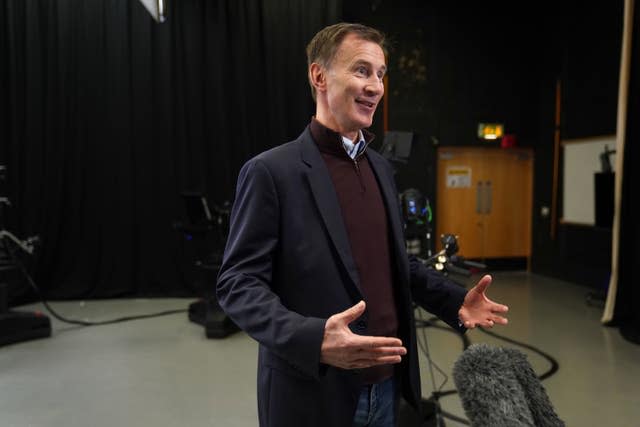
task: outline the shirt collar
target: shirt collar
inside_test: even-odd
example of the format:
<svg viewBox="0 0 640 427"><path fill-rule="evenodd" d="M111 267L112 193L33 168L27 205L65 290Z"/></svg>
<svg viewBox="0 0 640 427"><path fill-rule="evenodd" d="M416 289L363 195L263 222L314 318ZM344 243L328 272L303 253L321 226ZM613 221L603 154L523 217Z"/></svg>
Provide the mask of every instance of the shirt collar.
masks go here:
<svg viewBox="0 0 640 427"><path fill-rule="evenodd" d="M341 137L343 146L348 155L354 160L359 153L360 155L360 150L364 149L365 143L364 137L362 131L360 130L357 136L357 142L354 141L344 136Z"/></svg>

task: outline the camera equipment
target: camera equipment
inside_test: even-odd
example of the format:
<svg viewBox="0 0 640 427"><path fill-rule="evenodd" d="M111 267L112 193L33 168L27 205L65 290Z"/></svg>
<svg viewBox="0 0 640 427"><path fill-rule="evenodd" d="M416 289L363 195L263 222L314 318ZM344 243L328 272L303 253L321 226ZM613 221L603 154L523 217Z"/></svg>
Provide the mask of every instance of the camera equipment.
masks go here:
<svg viewBox="0 0 640 427"><path fill-rule="evenodd" d="M386 132L381 146L378 151L384 157L390 161L404 164L408 163L411 151L413 139L413 132L393 131Z"/></svg>
<svg viewBox="0 0 640 427"><path fill-rule="evenodd" d="M431 256L431 239L432 231L431 226L432 216L432 212L429 200L418 190L413 188L409 188L400 194L400 202L404 219L405 229L404 233L407 247L407 253L421 257L427 257Z"/></svg>
<svg viewBox="0 0 640 427"><path fill-rule="evenodd" d="M441 238L443 249L434 255L422 261L427 266L441 272L445 275L454 274L470 277L474 271L479 271L486 270L487 266L481 263L467 260L463 257L457 255L459 248L456 235L451 234L443 234Z"/></svg>
<svg viewBox="0 0 640 427"><path fill-rule="evenodd" d="M192 264L195 268L198 293L202 294L201 298L189 305L188 315L190 321L204 326L207 338L223 338L239 330L239 329L224 312L219 306L214 292L217 275L222 262L222 257L229 227L230 203L225 201L222 205L214 205L212 210L201 191L184 191L180 194L184 201L187 217L187 222L175 222L174 227L195 250L195 259Z"/></svg>
<svg viewBox="0 0 640 427"><path fill-rule="evenodd" d="M40 239L36 236L21 240L12 233L4 228L4 208L12 205L7 197L0 194L0 346L27 340L45 337L49 337L51 333L50 318L39 312L28 312L9 309L9 292L8 277L13 276L17 273L18 277L22 276L28 280L28 273L14 251L18 250L32 256L35 250L35 246ZM0 181L4 181L6 177L6 169L5 165L0 165Z"/></svg>
<svg viewBox="0 0 640 427"><path fill-rule="evenodd" d="M468 424L465 420L442 410L439 399L449 393L441 390L446 381L447 375L432 361L426 336L423 328L422 333L422 339L419 343L421 349L427 359L432 381L433 392L429 398L422 398L420 415L406 405L400 407L400 425L423 427L429 426L441 427L445 426L444 418L448 418L463 424ZM468 261L456 255L459 249L457 238L454 234L445 234L440 237L444 249L426 259L419 258L428 268L432 268L447 276L451 274L469 277L474 270L483 270L487 268L484 264ZM431 321L424 321L419 309L416 313L416 327L435 327L444 329L448 331L454 331L451 329L437 326ZM445 378L445 382L439 388L435 386L434 368L440 372ZM463 339L465 347L469 344L466 335ZM464 285L451 278L452 280L462 286ZM411 218L406 213L404 217ZM411 196L404 199L411 200ZM406 203L410 207L413 203Z"/></svg>

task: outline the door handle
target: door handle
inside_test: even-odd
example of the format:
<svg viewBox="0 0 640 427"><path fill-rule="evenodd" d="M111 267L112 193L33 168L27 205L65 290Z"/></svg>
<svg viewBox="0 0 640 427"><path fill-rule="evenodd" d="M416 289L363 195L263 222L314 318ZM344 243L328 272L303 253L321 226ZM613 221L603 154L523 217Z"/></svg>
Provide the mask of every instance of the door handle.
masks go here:
<svg viewBox="0 0 640 427"><path fill-rule="evenodd" d="M484 213L486 214L490 214L492 210L492 182L490 181L486 181L485 186L485 206Z"/></svg>

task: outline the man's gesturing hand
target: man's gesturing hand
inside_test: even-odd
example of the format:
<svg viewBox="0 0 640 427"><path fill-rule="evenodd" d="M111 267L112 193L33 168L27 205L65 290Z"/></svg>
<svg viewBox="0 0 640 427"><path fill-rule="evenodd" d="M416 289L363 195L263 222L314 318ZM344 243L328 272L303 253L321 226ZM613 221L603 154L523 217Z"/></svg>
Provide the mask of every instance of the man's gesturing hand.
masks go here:
<svg viewBox="0 0 640 427"><path fill-rule="evenodd" d="M484 275L475 287L470 290L465 297L463 304L458 313L460 319L463 323L465 327L471 329L477 326L486 327L493 327L495 323L505 325L509 322L502 314L508 312L508 307L504 305L494 302L487 298L485 293L492 280L491 275Z"/></svg>
<svg viewBox="0 0 640 427"><path fill-rule="evenodd" d="M365 301L361 301L349 309L332 316L326 322L323 341L321 347L321 362L327 364L346 369L365 368L376 365L399 363L402 355L406 355L407 349L403 347L400 338L363 336L352 333L348 326L352 322L361 316L365 310Z"/></svg>

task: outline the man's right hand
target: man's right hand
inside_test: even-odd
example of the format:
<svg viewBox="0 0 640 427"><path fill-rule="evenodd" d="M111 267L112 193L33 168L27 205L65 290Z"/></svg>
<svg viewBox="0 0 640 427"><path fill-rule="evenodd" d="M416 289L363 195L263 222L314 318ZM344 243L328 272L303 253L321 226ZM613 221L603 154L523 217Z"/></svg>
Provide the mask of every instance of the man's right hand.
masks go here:
<svg viewBox="0 0 640 427"><path fill-rule="evenodd" d="M344 369L361 369L378 365L399 363L407 351L399 338L387 337L363 336L355 334L347 326L363 314L366 306L363 300L359 303L344 311L331 316L326 322L323 341L321 347L321 362Z"/></svg>

